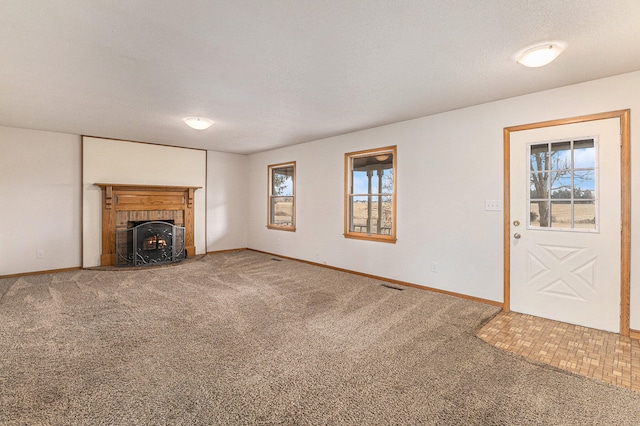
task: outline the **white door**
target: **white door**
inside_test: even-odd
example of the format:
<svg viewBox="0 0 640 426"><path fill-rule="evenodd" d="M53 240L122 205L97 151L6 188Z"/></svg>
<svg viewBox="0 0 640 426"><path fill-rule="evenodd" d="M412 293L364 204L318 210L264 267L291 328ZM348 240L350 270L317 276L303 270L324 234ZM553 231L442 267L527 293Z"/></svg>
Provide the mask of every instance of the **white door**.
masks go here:
<svg viewBox="0 0 640 426"><path fill-rule="evenodd" d="M621 219L620 122L618 118L517 131L510 134L510 306L513 311L603 330L620 332L621 278Z"/></svg>

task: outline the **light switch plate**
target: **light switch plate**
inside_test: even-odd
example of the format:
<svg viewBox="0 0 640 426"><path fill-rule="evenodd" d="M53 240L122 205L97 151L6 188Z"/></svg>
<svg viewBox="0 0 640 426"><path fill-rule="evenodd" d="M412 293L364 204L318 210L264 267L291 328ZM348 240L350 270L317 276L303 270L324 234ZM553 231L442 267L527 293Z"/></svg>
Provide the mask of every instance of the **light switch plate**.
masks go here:
<svg viewBox="0 0 640 426"><path fill-rule="evenodd" d="M502 204L501 200L485 200L485 210L488 211L502 211Z"/></svg>

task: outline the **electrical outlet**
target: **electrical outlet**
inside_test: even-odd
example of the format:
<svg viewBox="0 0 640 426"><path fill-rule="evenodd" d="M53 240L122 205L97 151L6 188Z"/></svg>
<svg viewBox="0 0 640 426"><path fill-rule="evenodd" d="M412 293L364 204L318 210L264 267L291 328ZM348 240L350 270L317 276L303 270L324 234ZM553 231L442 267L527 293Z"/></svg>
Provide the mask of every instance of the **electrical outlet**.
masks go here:
<svg viewBox="0 0 640 426"><path fill-rule="evenodd" d="M431 265L431 271L434 272L438 272L438 263L436 262L432 262Z"/></svg>
<svg viewBox="0 0 640 426"><path fill-rule="evenodd" d="M45 256L44 251L45 250L37 250L36 253L36 258L39 259L44 259Z"/></svg>
<svg viewBox="0 0 640 426"><path fill-rule="evenodd" d="M485 200L485 210L488 211L501 211L502 209L502 204L501 200Z"/></svg>

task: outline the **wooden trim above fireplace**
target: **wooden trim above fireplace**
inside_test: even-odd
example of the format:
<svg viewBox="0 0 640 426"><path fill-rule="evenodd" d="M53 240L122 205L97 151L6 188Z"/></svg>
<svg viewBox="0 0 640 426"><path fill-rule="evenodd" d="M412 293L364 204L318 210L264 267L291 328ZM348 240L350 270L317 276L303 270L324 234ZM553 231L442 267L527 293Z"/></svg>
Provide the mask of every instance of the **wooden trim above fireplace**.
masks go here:
<svg viewBox="0 0 640 426"><path fill-rule="evenodd" d="M174 186L123 184L95 183L101 188L102 196L102 243L101 266L112 266L116 264L116 230L126 228L128 221L153 220L172 220L174 224L185 228L185 246L188 256L192 256L196 254L194 234L194 192L202 187L190 186Z"/></svg>

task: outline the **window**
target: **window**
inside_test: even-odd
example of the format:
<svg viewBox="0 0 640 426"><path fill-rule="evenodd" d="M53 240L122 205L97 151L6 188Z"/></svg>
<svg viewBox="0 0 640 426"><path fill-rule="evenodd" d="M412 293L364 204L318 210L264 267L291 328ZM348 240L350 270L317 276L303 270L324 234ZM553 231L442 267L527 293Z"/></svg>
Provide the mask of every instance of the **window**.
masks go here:
<svg viewBox="0 0 640 426"><path fill-rule="evenodd" d="M295 231L295 162L267 166L269 183L268 198L268 228L291 231Z"/></svg>
<svg viewBox="0 0 640 426"><path fill-rule="evenodd" d="M371 150L355 152L345 154L345 237L395 243L396 239L396 200L395 196L396 190L396 146Z"/></svg>
<svg viewBox="0 0 640 426"><path fill-rule="evenodd" d="M529 174L529 229L575 230L580 231L594 231L598 229L597 210L597 194L596 171L597 145L594 138L580 140L574 140L533 144L529 146L530 169Z"/></svg>

